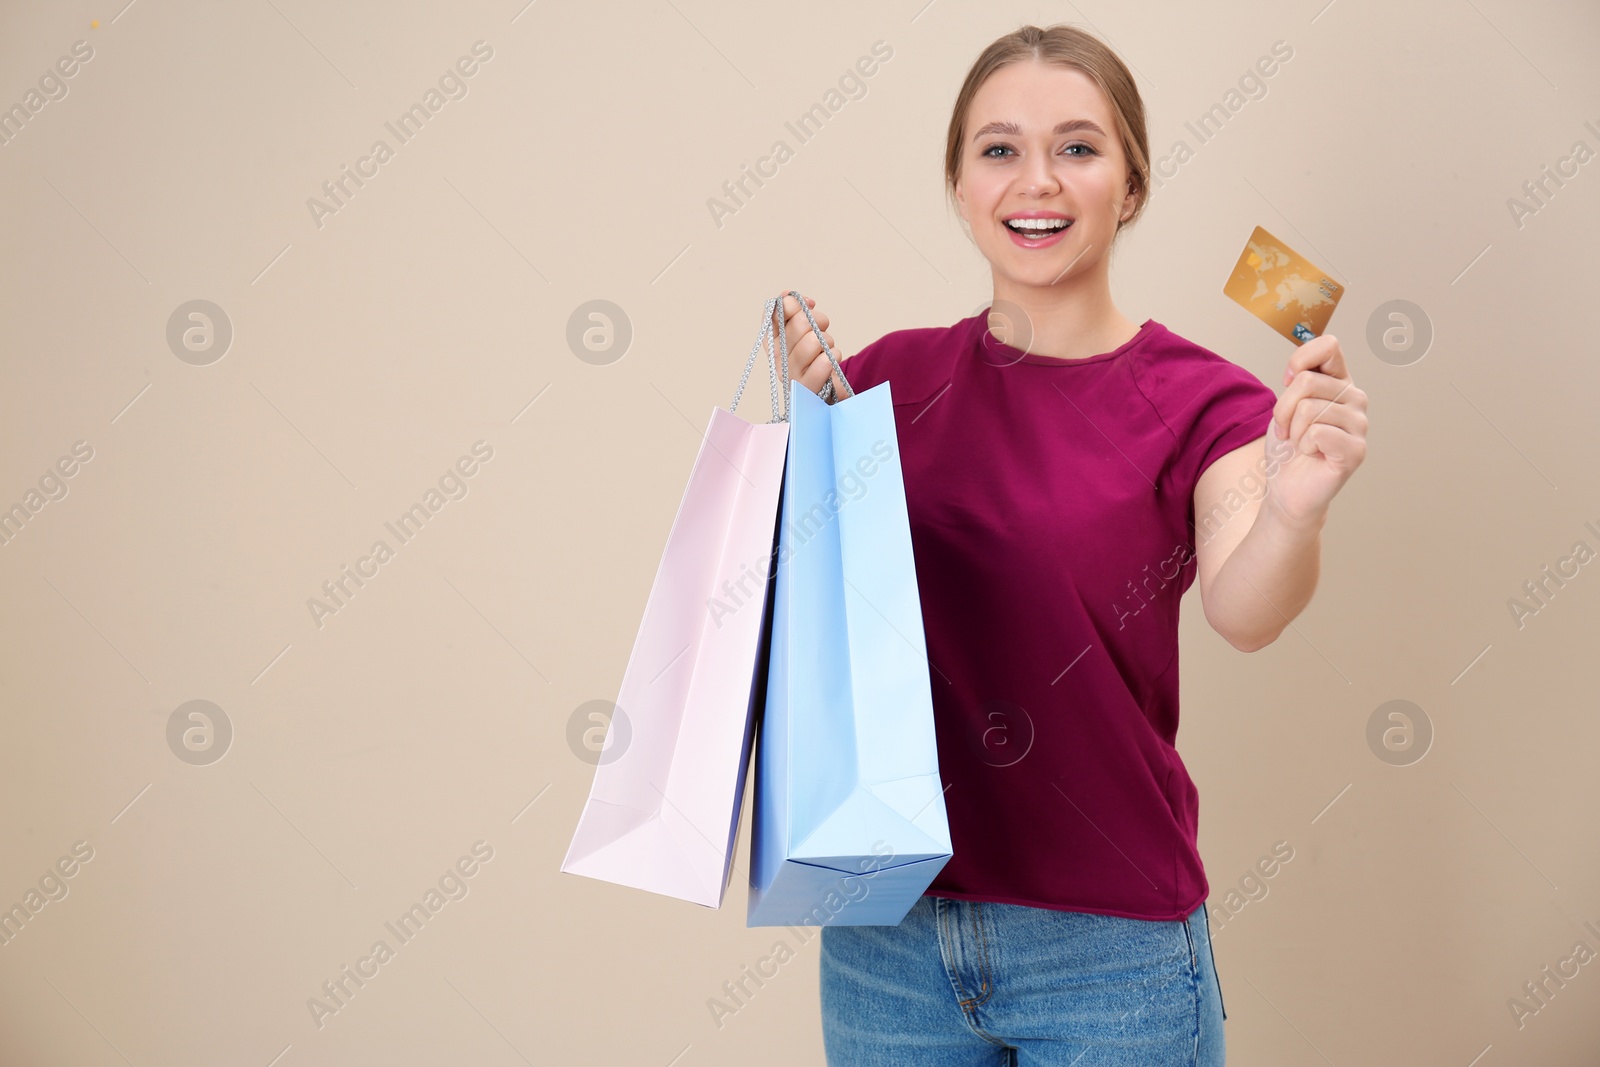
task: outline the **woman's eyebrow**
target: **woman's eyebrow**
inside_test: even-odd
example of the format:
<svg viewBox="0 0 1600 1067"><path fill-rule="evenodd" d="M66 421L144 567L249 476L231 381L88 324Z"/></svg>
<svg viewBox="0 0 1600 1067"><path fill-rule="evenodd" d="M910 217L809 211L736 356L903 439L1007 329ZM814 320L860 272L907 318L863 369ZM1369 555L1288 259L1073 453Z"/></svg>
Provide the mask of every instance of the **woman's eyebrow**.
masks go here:
<svg viewBox="0 0 1600 1067"><path fill-rule="evenodd" d="M1060 135L1082 129L1105 137L1105 131L1096 123L1088 119L1074 119L1061 122L1054 127L1053 134ZM1020 126L1012 121L995 121L986 124L975 133L972 139L976 140L990 133L1004 133L1019 137L1022 132Z"/></svg>

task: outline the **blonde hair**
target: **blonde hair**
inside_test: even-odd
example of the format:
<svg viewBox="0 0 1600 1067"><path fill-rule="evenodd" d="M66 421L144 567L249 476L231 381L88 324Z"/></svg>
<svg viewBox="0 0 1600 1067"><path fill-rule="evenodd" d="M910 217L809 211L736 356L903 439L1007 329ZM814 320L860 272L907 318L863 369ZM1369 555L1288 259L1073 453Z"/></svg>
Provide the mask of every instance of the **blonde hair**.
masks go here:
<svg viewBox="0 0 1600 1067"><path fill-rule="evenodd" d="M949 128L945 163L947 194L954 202L955 184L959 177L968 110L979 88L996 70L1024 59L1053 63L1079 70L1097 84L1109 102L1127 164L1129 189L1137 195L1134 209L1127 219L1118 221L1117 232L1136 221L1143 212L1149 193L1150 156L1143 100L1127 67L1111 48L1092 34L1065 23L1042 28L1028 24L993 41L984 49L967 74L955 101Z"/></svg>

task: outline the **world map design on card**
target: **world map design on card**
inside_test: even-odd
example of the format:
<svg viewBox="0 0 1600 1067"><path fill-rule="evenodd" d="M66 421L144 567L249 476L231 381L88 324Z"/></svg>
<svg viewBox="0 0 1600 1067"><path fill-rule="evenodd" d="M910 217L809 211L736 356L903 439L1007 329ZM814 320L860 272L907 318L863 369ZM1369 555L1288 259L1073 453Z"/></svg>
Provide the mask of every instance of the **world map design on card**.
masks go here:
<svg viewBox="0 0 1600 1067"><path fill-rule="evenodd" d="M1298 345L1323 333L1344 291L1343 286L1261 227L1257 225L1223 289L1224 293L1278 332Z"/></svg>

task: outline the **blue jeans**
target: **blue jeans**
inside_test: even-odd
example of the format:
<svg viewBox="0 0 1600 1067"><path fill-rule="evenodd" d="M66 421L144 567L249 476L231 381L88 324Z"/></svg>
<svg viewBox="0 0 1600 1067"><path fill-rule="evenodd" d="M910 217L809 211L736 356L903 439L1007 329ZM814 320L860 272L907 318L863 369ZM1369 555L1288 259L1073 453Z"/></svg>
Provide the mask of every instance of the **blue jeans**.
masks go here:
<svg viewBox="0 0 1600 1067"><path fill-rule="evenodd" d="M923 895L898 926L823 926L821 934L820 995L828 1067L1066 1067L1218 1067L1225 1062L1224 1013L1204 903L1184 921L1160 921Z"/></svg>

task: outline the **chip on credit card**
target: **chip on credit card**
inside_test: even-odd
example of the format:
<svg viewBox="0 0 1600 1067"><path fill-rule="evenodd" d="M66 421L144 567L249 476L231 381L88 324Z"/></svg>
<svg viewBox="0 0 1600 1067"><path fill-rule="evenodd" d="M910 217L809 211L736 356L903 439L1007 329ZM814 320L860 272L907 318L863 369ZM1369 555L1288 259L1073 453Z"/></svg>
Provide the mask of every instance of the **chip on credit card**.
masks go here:
<svg viewBox="0 0 1600 1067"><path fill-rule="evenodd" d="M1287 338L1299 345L1323 333L1344 291L1344 287L1258 225L1254 230L1223 289L1225 294Z"/></svg>

